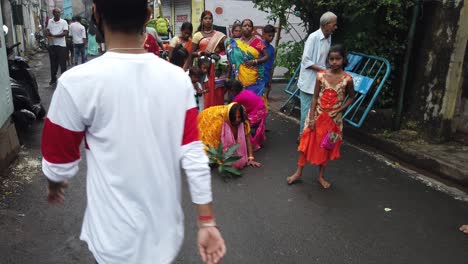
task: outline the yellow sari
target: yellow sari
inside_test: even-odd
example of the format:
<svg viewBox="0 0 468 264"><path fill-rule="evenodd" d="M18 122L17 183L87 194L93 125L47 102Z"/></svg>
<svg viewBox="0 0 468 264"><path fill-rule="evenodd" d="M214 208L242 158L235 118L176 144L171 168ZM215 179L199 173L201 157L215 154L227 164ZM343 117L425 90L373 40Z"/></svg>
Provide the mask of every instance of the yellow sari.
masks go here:
<svg viewBox="0 0 468 264"><path fill-rule="evenodd" d="M227 49L228 53L228 57L231 64L233 68L234 75L243 85L246 89L254 91L257 95L261 96L264 89L264 85L262 80L263 76L264 70L262 65L248 66L245 65L245 61L258 59L262 56L262 51L265 47L261 39L256 38L249 44L245 43L239 39L231 39L231 42Z"/></svg>
<svg viewBox="0 0 468 264"><path fill-rule="evenodd" d="M198 116L198 127L200 134L200 139L207 147L211 146L217 148L221 141L222 128L224 122L230 123L229 118L229 112L234 103L227 105L213 106L202 111ZM246 135L250 133L250 126L248 120L244 124L244 130Z"/></svg>

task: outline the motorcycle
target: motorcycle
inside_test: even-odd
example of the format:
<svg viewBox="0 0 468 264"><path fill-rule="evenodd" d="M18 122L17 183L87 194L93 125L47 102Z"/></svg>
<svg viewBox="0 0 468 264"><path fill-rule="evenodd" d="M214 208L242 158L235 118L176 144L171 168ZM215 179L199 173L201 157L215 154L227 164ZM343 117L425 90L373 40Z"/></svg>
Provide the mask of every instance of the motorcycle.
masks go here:
<svg viewBox="0 0 468 264"><path fill-rule="evenodd" d="M48 49L47 39L41 32L37 32L33 34L36 40L38 47L42 50L47 51Z"/></svg>
<svg viewBox="0 0 468 264"><path fill-rule="evenodd" d="M38 91L38 84L35 76L27 62L20 56L13 56L13 50L22 43L17 43L7 48L8 64L14 109L13 118L18 129L24 129L29 127L35 120L44 118L46 112L44 107L42 106L40 97Z"/></svg>

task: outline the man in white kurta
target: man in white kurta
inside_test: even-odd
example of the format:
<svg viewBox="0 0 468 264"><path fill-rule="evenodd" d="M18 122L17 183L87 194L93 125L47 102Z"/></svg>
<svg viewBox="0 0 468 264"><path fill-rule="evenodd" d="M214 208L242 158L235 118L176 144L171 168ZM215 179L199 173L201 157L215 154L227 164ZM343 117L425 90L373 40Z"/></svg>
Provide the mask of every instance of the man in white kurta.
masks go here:
<svg viewBox="0 0 468 264"><path fill-rule="evenodd" d="M326 62L331 43L331 34L337 27L337 16L330 12L325 12L320 19L321 28L310 34L305 44L301 64L300 73L297 86L300 90L301 111L300 134L302 134L305 120L310 108L316 82L316 77L318 72L326 69Z"/></svg>
<svg viewBox="0 0 468 264"><path fill-rule="evenodd" d="M181 184L180 165L184 168L187 175L193 203L197 205L199 216L199 231L198 246L203 259L209 263L216 263L225 253L224 241L216 228L211 207L212 196L210 170L202 142L198 139L197 120L198 112L193 95L193 87L189 78L181 69L141 49L139 26L130 34L131 25L123 32L116 32L112 20L101 22L109 49L106 54L85 64L73 68L61 76L52 100L44 128L42 141L43 171L49 182L49 202L63 202L66 183L77 173L80 160L80 144L84 142L87 166L87 204L80 238L88 243L89 248L98 263L131 264L171 263L182 245L184 220L181 205ZM97 1L97 8L118 2L127 10L142 10L125 6L146 4L146 0ZM105 13L120 9L107 8L98 13L104 17L116 17ZM145 14L123 14L129 16L128 20Z"/></svg>

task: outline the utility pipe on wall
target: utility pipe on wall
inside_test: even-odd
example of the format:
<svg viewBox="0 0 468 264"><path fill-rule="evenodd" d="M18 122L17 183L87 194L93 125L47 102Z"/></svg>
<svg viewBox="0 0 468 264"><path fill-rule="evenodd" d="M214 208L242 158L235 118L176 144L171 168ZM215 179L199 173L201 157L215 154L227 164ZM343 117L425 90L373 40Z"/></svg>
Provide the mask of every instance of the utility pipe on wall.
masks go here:
<svg viewBox="0 0 468 264"><path fill-rule="evenodd" d="M404 104L404 96L406 89L408 81L409 64L412 53L412 50L414 42L414 38L416 29L417 19L419 15L419 9L421 0L416 0L415 4L413 7L413 11L411 23L410 28L408 34L408 38L407 47L404 60L403 71L403 75L401 84L399 92L399 96L398 101L397 110L394 121L394 130L398 130L401 128L403 108Z"/></svg>

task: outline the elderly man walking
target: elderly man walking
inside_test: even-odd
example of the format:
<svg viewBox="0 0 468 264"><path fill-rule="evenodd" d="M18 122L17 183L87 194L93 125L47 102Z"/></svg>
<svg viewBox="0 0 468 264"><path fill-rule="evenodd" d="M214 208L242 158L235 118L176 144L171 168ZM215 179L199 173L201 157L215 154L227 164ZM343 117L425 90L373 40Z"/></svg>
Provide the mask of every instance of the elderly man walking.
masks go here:
<svg viewBox="0 0 468 264"><path fill-rule="evenodd" d="M61 19L61 10L56 7L53 11L54 18L49 20L47 26L46 32L49 39L49 52L51 72L51 79L49 84L51 85L56 84L57 80L56 73L57 75L59 64L60 66L62 75L66 71L67 67L66 66L67 50L65 37L68 36L68 23L63 19Z"/></svg>
<svg viewBox="0 0 468 264"><path fill-rule="evenodd" d="M304 123L310 108L315 86L317 73L326 69L326 62L331 43L331 34L337 27L337 16L331 12L325 12L320 19L320 28L311 34L309 36L305 44L303 55L302 57L300 75L298 81L298 86L300 90L301 112L300 135L304 129Z"/></svg>

